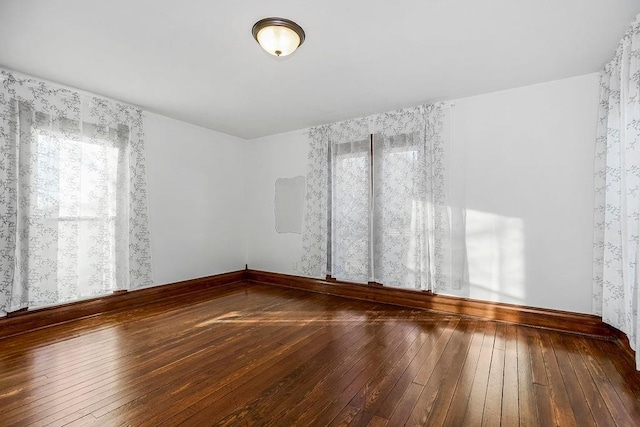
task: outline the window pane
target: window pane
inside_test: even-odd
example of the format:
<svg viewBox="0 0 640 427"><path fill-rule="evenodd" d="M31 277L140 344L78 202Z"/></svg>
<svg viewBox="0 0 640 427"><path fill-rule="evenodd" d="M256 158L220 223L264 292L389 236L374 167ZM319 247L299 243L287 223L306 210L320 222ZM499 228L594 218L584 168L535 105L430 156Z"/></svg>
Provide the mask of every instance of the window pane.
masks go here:
<svg viewBox="0 0 640 427"><path fill-rule="evenodd" d="M335 145L332 149L333 156L332 167L332 267L331 271L333 276L338 279L360 282L368 282L370 267L369 256L369 239L370 177L370 164L369 141L358 141L360 142Z"/></svg>
<svg viewBox="0 0 640 427"><path fill-rule="evenodd" d="M425 157L423 145L419 143L419 133L398 135L391 137L379 135L374 135L374 190L374 262L374 280L387 285L420 289L423 282L427 280L426 272L427 252L427 235L425 200L426 188Z"/></svg>
<svg viewBox="0 0 640 427"><path fill-rule="evenodd" d="M118 144L111 141L93 138L82 141L68 138L57 132L42 130L37 137L37 168L35 178L37 193L36 209L31 217L32 227L37 228L39 239L29 245L30 258L47 260L42 265L51 266L53 275L46 292L30 292L30 306L35 307L109 293L116 289L116 276L115 272L116 254L115 232L117 207ZM29 279L37 281L41 274L41 266L32 263Z"/></svg>

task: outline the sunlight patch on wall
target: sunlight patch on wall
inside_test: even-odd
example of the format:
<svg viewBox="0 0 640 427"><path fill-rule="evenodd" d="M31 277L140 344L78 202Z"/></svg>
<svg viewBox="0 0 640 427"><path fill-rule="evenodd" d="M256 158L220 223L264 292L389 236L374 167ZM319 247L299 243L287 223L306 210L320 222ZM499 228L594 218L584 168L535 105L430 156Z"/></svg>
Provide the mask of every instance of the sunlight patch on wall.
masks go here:
<svg viewBox="0 0 640 427"><path fill-rule="evenodd" d="M526 298L526 289L525 276L526 272L525 251L525 228L523 219L503 216L492 213L468 210L466 229L469 276L469 294L471 298L512 303L523 303Z"/></svg>

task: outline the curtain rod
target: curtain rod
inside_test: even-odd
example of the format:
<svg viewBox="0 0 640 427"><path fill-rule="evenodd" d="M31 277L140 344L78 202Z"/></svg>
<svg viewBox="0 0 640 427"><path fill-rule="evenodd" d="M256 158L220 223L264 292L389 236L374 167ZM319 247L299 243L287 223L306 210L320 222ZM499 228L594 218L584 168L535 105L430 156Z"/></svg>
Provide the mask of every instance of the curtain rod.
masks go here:
<svg viewBox="0 0 640 427"><path fill-rule="evenodd" d="M71 86L59 83L54 81L18 71L16 71L7 67L0 65L0 70L2 70L22 78L37 80L58 88L76 92L81 95L93 97L126 105L140 110L147 111L141 106L117 99L101 95ZM0 74L0 79L4 79L3 78Z"/></svg>

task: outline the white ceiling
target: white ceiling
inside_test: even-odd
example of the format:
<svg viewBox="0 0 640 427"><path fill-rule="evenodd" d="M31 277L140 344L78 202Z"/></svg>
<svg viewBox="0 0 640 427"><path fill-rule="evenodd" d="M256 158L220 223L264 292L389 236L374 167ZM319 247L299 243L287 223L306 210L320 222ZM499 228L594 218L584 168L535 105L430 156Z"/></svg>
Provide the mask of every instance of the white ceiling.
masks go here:
<svg viewBox="0 0 640 427"><path fill-rule="evenodd" d="M610 60L620 38L640 10L640 0L314 0L0 0L0 65L29 74L132 103L155 112L243 138L252 138L432 101L450 99L594 72ZM250 30L256 21L269 15L292 19L304 28L308 39L296 53L286 58L274 58L263 52L253 39Z"/></svg>

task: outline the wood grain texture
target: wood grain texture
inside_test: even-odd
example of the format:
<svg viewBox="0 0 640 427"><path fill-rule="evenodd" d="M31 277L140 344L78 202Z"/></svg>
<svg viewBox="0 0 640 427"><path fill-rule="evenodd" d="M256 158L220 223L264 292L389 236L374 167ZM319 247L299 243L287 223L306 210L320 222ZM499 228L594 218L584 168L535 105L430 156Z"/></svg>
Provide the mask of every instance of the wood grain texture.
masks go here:
<svg viewBox="0 0 640 427"><path fill-rule="evenodd" d="M378 285L357 284L337 281L333 279L323 280L248 269L246 279L250 281L288 287L332 295L415 308L432 310L450 314L462 315L548 329L622 340L620 331L602 322L601 318L596 316L570 312L464 298L434 294L430 292L386 287Z"/></svg>
<svg viewBox="0 0 640 427"><path fill-rule="evenodd" d="M242 270L221 274L164 285L129 291L120 291L104 296L39 309L23 310L11 313L0 319L0 339L70 321L123 309L128 309L146 304L159 299L166 299L183 295L190 292L195 292L212 287L237 283L245 279L246 271Z"/></svg>
<svg viewBox="0 0 640 427"><path fill-rule="evenodd" d="M640 418L640 375L614 341L456 315L357 300L250 282L241 282L235 285L206 287L186 294L152 300L142 305L67 322L0 340L0 426L232 425L371 426L424 425L637 425Z"/></svg>
<svg viewBox="0 0 640 427"><path fill-rule="evenodd" d="M385 287L379 284L362 285L337 281L333 279L322 280L246 269L238 271L126 292L119 292L101 297L39 309L18 311L0 319L0 339L6 337L39 329L74 320L137 307L159 299L167 299L213 287L243 282L255 282L296 288L314 292L406 307L432 310L444 313L455 314L561 331L603 337L617 341L618 345L630 361L634 360L635 354L631 349L625 335L618 330L602 322L601 318L596 316L546 309L476 300L449 296L437 295L427 292Z"/></svg>

